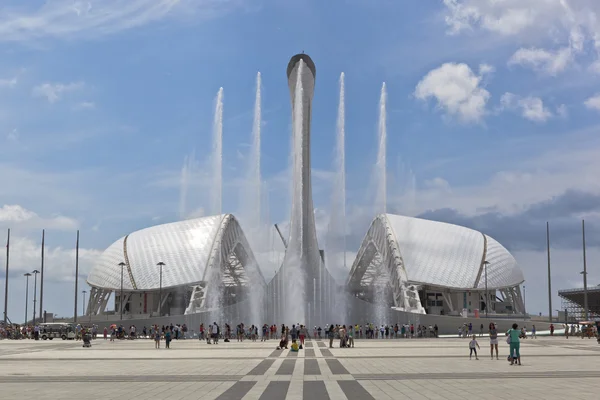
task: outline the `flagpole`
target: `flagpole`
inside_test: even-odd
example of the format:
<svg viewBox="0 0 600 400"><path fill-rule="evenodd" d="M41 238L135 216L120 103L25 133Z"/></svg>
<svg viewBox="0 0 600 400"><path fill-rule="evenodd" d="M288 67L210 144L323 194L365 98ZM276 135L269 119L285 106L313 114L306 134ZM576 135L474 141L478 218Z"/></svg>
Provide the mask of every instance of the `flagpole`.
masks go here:
<svg viewBox="0 0 600 400"><path fill-rule="evenodd" d="M42 233L41 256L41 264L40 287L40 293L39 312L40 320L45 323L45 317L43 313L43 299L44 277L44 258L45 234L45 230L43 230Z"/></svg>
<svg viewBox="0 0 600 400"><path fill-rule="evenodd" d="M8 289L9 267L9 253L10 233L10 229L8 229L8 232L6 248L6 262L5 283L5 287L4 308L4 323L6 327L7 321L7 315L8 307L7 309L8 301Z"/></svg>
<svg viewBox="0 0 600 400"><path fill-rule="evenodd" d="M547 256L548 278L548 293L549 315L549 320L551 324L553 320L552 317L552 300L551 277L551 273L550 250L550 241L549 226L549 222L547 222L546 237L547 235Z"/></svg>
<svg viewBox="0 0 600 400"><path fill-rule="evenodd" d="M76 259L75 268L76 266L75 275L75 285L74 306L74 323L78 322L77 321L77 314L78 306L77 308L78 298L78 283L79 261L79 230L77 230L76 252Z"/></svg>

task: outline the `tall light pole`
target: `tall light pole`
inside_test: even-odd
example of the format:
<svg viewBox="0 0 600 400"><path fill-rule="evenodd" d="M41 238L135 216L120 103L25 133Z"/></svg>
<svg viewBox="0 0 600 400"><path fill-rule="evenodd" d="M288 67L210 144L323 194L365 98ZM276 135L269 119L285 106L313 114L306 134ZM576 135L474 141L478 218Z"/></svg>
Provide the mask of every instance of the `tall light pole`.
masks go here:
<svg viewBox="0 0 600 400"><path fill-rule="evenodd" d="M162 276L163 266L165 266L165 263L161 261L162 262L157 263L157 267L158 265L160 270L159 274L160 278L159 279L159 317L163 316L162 315Z"/></svg>
<svg viewBox="0 0 600 400"><path fill-rule="evenodd" d="M486 260L483 264L484 264L485 280L485 291L486 297L485 304L486 308L485 310L486 314L486 318L488 318L489 299L488 288L487 272L487 268L490 263Z"/></svg>
<svg viewBox="0 0 600 400"><path fill-rule="evenodd" d="M33 310L33 326L37 325L36 324L36 309L37 295L36 297L37 289L37 274L41 273L39 272L41 271L35 270L31 272L34 276L34 296L33 305L34 303Z"/></svg>
<svg viewBox="0 0 600 400"><path fill-rule="evenodd" d="M585 320L587 321L589 320L588 307L588 302L587 281L587 277L586 254L585 231L585 222L586 221L582 220L582 230L583 252L583 271L580 273L583 274L584 292L584 312Z"/></svg>
<svg viewBox="0 0 600 400"><path fill-rule="evenodd" d="M86 295L87 291L85 290L82 291L83 297L83 314L85 317L86 313Z"/></svg>
<svg viewBox="0 0 600 400"><path fill-rule="evenodd" d="M524 321L526 318L526 287L527 286L523 285L523 296L524 308L523 312L524 316Z"/></svg>
<svg viewBox="0 0 600 400"><path fill-rule="evenodd" d="M547 256L548 278L548 291L549 313L549 320L551 324L553 322L552 313L552 301L551 278L551 273L550 250L550 243L549 226L549 222L547 222L546 230L547 242Z"/></svg>
<svg viewBox="0 0 600 400"><path fill-rule="evenodd" d="M121 272L120 291L120 299L119 303L120 311L120 320L124 319L123 318L123 280L124 266L127 265L123 262L122 262L118 264L121 268Z"/></svg>
<svg viewBox="0 0 600 400"><path fill-rule="evenodd" d="M27 325L28 317L28 283L29 277L33 274L29 273L25 273L24 275L26 278L26 291L25 310L25 320L24 325Z"/></svg>

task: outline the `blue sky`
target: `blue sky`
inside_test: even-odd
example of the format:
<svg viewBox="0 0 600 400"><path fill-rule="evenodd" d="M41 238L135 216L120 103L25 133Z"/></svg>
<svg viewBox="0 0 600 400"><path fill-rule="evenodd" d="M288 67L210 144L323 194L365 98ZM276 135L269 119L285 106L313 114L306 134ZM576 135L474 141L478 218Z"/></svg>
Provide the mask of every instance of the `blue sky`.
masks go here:
<svg viewBox="0 0 600 400"><path fill-rule="evenodd" d="M326 216L330 201L339 73L346 73L346 147L349 224L353 230L349 252L355 251L373 216L364 188L368 187L377 149L377 108L382 81L388 88L388 209L460 223L480 229L504 243L514 254L530 282L527 301L530 312L546 311L543 243L546 220L550 221L555 236L554 271L557 287L580 286L579 223L585 217L588 227L590 282L600 283L598 267L600 239L599 154L600 98L599 26L591 18L600 12L600 5L591 0L555 1L534 0L342 1L338 2L257 0L195 0L8 1L0 6L0 226L13 229L13 276L9 297L9 316L22 315L23 273L38 266L40 229L47 228L49 283L54 295L46 299L47 309L65 316L72 312L73 247L76 229L82 234L82 282L95 257L113 241L134 230L180 218L180 180L184 158L194 153L199 166L186 214L207 210L205 169L211 146L211 131L215 96L220 87L224 87L224 211L236 213L240 208L239 183L243 178L250 144L256 72L262 73L262 175L268 186L271 223L284 221L288 211L285 182L290 144L290 107L285 68L291 55L305 50L317 64L312 133L315 204ZM413 177L415 196L406 197Z"/></svg>

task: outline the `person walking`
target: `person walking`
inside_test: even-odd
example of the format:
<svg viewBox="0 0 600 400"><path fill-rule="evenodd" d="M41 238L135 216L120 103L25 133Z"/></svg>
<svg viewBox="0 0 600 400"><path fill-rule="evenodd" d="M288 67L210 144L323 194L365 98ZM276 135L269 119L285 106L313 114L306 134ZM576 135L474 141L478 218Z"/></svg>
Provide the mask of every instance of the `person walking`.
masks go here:
<svg viewBox="0 0 600 400"><path fill-rule="evenodd" d="M476 335L472 335L472 339L469 344L470 354L469 358L471 361L473 353L475 354L476 360L480 360L478 358L477 352L477 348L481 348L480 347L476 339Z"/></svg>
<svg viewBox="0 0 600 400"><path fill-rule="evenodd" d="M354 333L352 328L351 325L348 329L348 340L347 347L355 348L354 347Z"/></svg>
<svg viewBox="0 0 600 400"><path fill-rule="evenodd" d="M521 365L520 346L520 337L521 333L518 328L518 324L514 323L511 329L505 334L509 337L507 341L510 345L511 366L515 364L515 358L519 365Z"/></svg>
<svg viewBox="0 0 600 400"><path fill-rule="evenodd" d="M496 358L498 361L498 337L497 330L494 323L490 323L489 328L490 345L490 349L491 359L495 358L494 357L494 348L496 353Z"/></svg>
<svg viewBox="0 0 600 400"><path fill-rule="evenodd" d="M212 334L213 344L218 344L219 332L219 327L216 322L214 322L211 328Z"/></svg>

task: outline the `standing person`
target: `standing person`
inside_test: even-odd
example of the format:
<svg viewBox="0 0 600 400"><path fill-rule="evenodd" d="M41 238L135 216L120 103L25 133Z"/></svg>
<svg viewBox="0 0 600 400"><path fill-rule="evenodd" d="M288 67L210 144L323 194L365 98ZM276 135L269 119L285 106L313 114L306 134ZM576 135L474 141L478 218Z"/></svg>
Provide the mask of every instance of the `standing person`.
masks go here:
<svg viewBox="0 0 600 400"><path fill-rule="evenodd" d="M480 336L483 336L484 332L484 327L483 322L480 326Z"/></svg>
<svg viewBox="0 0 600 400"><path fill-rule="evenodd" d="M321 339L322 328L319 326L317 330L318 334L318 338Z"/></svg>
<svg viewBox="0 0 600 400"><path fill-rule="evenodd" d="M104 327L103 332L104 341L105 340L107 340L108 331L107 327Z"/></svg>
<svg viewBox="0 0 600 400"><path fill-rule="evenodd" d="M354 347L354 339L355 331L354 333L351 324L350 327L348 329L348 340L347 347L355 348Z"/></svg>
<svg viewBox="0 0 600 400"><path fill-rule="evenodd" d="M521 333L516 323L514 323L511 328L506 334L508 337L509 335L510 345L511 365L514 365L516 357L519 366L521 364L520 347L520 339L519 337Z"/></svg>
<svg viewBox="0 0 600 400"><path fill-rule="evenodd" d="M470 352L469 360L470 359L471 361L473 353L475 354L476 358L478 361L477 348L481 348L480 347L476 339L476 335L472 335L472 339L469 344Z"/></svg>
<svg viewBox="0 0 600 400"><path fill-rule="evenodd" d="M219 327L216 322L214 322L211 329L212 329L212 334L213 344L218 344L219 332Z"/></svg>
<svg viewBox="0 0 600 400"><path fill-rule="evenodd" d="M567 340L569 337L569 327L566 323L565 326L565 336Z"/></svg>
<svg viewBox="0 0 600 400"><path fill-rule="evenodd" d="M305 326L301 324L299 334L300 343L303 347L305 342L305 338L307 335L307 330Z"/></svg>
<svg viewBox="0 0 600 400"><path fill-rule="evenodd" d="M497 330L494 323L490 323L489 329L490 343L490 349L491 359L495 358L494 357L494 348L496 353L496 358L498 361L498 341Z"/></svg>
<svg viewBox="0 0 600 400"><path fill-rule="evenodd" d="M550 326L550 335L553 336L554 330L554 326L552 323Z"/></svg>
<svg viewBox="0 0 600 400"><path fill-rule="evenodd" d="M536 329L535 325L532 325L532 330L531 337L534 339L536 339Z"/></svg>
<svg viewBox="0 0 600 400"><path fill-rule="evenodd" d="M170 344L172 337L171 329L167 329L165 333L165 348L169 349L170 348Z"/></svg>
<svg viewBox="0 0 600 400"><path fill-rule="evenodd" d="M335 336L333 323L332 325L329 326L329 329L327 333L328 334L329 342L329 348L333 348L333 341Z"/></svg>
<svg viewBox="0 0 600 400"><path fill-rule="evenodd" d="M158 349L160 348L161 333L160 332L157 328L156 330L155 328L154 333L155 348Z"/></svg>

